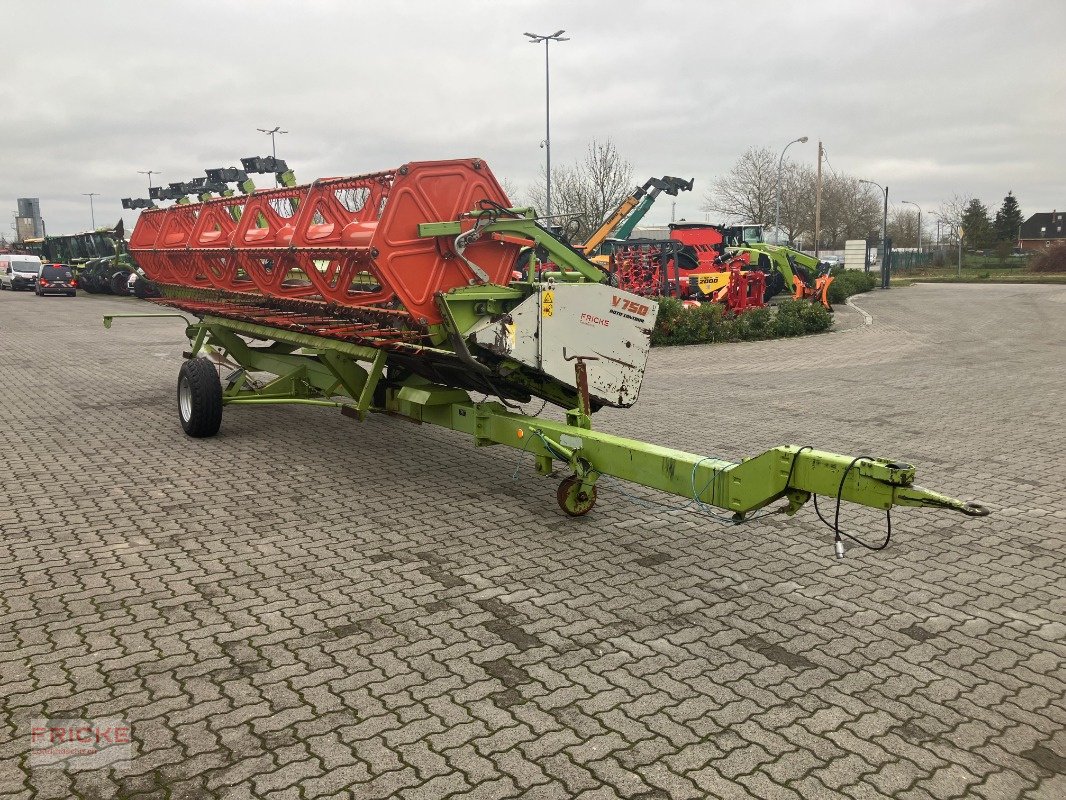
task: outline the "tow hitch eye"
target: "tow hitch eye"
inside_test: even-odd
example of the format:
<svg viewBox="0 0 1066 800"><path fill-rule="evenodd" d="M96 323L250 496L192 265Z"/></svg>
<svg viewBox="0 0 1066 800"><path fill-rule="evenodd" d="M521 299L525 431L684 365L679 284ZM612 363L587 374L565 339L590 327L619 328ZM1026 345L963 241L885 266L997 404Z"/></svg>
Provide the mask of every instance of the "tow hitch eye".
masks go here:
<svg viewBox="0 0 1066 800"><path fill-rule="evenodd" d="M978 503L971 501L967 501L959 508L960 512L968 516L975 517L982 517L990 515L990 509Z"/></svg>

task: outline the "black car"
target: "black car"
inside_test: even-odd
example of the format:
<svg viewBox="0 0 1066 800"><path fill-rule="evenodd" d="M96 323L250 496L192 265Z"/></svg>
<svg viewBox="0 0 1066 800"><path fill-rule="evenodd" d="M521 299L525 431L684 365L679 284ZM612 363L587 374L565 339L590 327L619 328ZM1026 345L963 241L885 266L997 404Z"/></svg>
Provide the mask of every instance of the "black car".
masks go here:
<svg viewBox="0 0 1066 800"><path fill-rule="evenodd" d="M39 272L35 292L39 297L48 294L62 294L68 296L76 296L76 282L71 266L63 264L43 264Z"/></svg>

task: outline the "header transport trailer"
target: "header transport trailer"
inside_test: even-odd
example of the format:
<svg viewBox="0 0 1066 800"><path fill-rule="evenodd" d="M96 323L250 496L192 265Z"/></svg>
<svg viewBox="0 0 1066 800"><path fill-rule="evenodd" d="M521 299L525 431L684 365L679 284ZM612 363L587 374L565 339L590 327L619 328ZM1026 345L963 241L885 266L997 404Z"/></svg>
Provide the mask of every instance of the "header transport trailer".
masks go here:
<svg viewBox="0 0 1066 800"><path fill-rule="evenodd" d="M514 208L482 159L412 162L391 170L144 210L133 232L129 250L163 295L153 300L186 318L190 345L177 378L178 417L187 435L208 438L219 430L224 408L290 403L330 407L358 420L378 411L467 433L478 446L504 445L533 454L538 472L547 476L559 462L570 473L557 488L558 505L569 515L583 515L594 507L599 476L608 475L690 499L702 509L725 509L737 523L779 499L792 514L816 494L887 510L898 505L946 509L983 517L987 509L916 486L914 467L888 459L842 455L789 444L737 462L700 456L592 430L592 417L602 406L625 408L635 404L644 375L657 303L614 287L603 270L540 224L532 208ZM565 422L527 416L516 406L535 397L565 409ZM515 272L520 252L531 247L556 266L542 271L535 255L521 272ZM834 524L838 556L843 554L842 534ZM477 403L471 391L497 398Z"/></svg>

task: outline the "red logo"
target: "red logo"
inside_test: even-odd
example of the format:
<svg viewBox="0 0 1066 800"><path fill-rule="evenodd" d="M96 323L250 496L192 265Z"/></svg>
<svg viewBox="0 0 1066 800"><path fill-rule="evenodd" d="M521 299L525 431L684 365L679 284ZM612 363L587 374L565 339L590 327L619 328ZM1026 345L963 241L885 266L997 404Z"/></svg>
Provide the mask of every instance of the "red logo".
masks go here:
<svg viewBox="0 0 1066 800"><path fill-rule="evenodd" d="M650 309L649 305L633 302L628 299L617 296L612 296L612 306L617 307L621 305L622 309L630 313L636 314L641 316L645 316L649 313Z"/></svg>

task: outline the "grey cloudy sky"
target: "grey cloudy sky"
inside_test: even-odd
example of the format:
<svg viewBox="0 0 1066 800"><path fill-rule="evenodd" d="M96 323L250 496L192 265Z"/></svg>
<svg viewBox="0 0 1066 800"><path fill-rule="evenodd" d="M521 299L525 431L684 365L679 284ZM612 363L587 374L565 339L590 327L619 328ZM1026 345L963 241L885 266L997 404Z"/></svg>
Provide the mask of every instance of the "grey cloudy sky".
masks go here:
<svg viewBox="0 0 1066 800"><path fill-rule="evenodd" d="M0 205L9 211L2 233L10 237L16 196L39 196L49 233L69 233L89 227L88 192L96 192L96 223L111 224L122 214L118 198L147 194L143 169L163 170L162 181L187 180L206 167L236 164L240 156L269 153L269 140L255 129L279 124L292 133L278 139L278 150L302 180L390 168L409 160L480 156L510 185L524 191L543 163L544 86L543 47L527 44L523 31L549 33L563 27L572 40L552 47L552 142L556 163L578 158L591 138L612 139L633 165L636 179L665 174L696 178L696 191L678 199L677 216L700 220L703 191L750 145L779 149L791 139L808 134L811 143L793 146L788 155L814 164L817 138L823 139L832 168L890 185L890 198L916 201L931 211L951 195L977 196L994 208L1012 188L1026 213L1066 207L1062 145L1066 122L1066 64L1061 47L1066 11L1063 0L848 0L689 2L554 2L467 0L419 2L185 0L181 2L4 0ZM647 221L667 222L671 204L661 201Z"/></svg>

